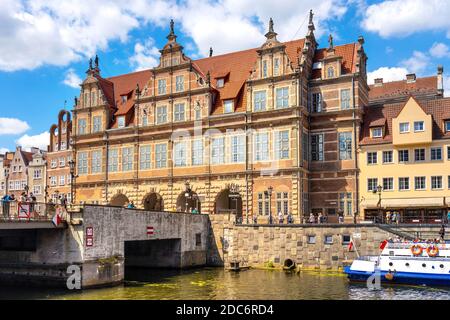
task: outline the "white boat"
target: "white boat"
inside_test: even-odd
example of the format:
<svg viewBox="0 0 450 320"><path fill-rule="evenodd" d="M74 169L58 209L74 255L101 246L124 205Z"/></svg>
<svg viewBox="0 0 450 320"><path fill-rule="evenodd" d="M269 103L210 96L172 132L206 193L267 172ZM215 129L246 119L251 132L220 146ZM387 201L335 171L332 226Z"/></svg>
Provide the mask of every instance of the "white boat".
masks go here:
<svg viewBox="0 0 450 320"><path fill-rule="evenodd" d="M370 256L360 257L352 262L351 266L345 267L344 272L347 274L350 281L366 281L369 277L379 274L381 282L435 286L450 286L450 243L418 242L389 242L385 241L381 247L383 252L378 256Z"/></svg>

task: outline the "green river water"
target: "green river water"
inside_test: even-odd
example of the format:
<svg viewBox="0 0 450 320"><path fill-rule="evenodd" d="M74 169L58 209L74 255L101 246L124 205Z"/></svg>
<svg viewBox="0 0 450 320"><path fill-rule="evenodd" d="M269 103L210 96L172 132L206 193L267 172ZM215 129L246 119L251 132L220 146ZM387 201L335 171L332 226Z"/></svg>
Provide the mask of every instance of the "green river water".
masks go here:
<svg viewBox="0 0 450 320"><path fill-rule="evenodd" d="M415 299L425 300L450 299L450 288L436 288L397 286L382 286L381 290L369 290L366 286L359 284L349 284L344 274L336 273L303 272L299 274L274 270L249 270L236 273L226 271L220 268L203 268L183 271L177 271L140 269L128 270L126 276L129 280L124 284L118 287L78 291L22 288L10 288L0 287L0 299L104 299L108 300L125 299L135 300L142 299L179 299L220 300L261 299L266 300L289 299L335 299L339 300L384 299Z"/></svg>

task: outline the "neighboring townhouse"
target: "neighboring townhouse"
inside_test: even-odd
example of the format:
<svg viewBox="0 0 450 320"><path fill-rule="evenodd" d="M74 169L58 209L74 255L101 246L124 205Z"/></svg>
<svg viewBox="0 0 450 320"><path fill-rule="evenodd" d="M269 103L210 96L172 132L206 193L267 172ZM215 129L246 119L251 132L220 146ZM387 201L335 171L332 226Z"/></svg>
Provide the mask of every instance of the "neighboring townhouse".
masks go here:
<svg viewBox="0 0 450 320"><path fill-rule="evenodd" d="M36 198L36 202L43 203L47 202L46 189L46 156L44 152L38 152L32 155L32 160L29 164L28 168L28 172L29 178L28 176L29 192L32 193Z"/></svg>

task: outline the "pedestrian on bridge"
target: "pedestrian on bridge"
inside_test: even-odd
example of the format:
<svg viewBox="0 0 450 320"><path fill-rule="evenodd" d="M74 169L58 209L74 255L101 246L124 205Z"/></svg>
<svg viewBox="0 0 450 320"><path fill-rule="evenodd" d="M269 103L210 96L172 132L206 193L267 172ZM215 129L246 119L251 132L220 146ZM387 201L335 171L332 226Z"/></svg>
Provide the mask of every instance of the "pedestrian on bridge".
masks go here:
<svg viewBox="0 0 450 320"><path fill-rule="evenodd" d="M445 226L443 223L442 225L439 233L441 241L444 241L445 239Z"/></svg>
<svg viewBox="0 0 450 320"><path fill-rule="evenodd" d="M10 195L6 194L2 199L2 206L3 214L5 218L9 217L10 207L10 203L11 199Z"/></svg>

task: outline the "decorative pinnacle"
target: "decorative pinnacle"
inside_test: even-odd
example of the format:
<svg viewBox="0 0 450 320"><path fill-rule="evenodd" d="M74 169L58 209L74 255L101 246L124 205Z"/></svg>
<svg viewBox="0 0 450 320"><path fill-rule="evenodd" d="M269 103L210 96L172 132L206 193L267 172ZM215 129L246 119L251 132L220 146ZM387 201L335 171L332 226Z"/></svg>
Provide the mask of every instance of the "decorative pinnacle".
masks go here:
<svg viewBox="0 0 450 320"><path fill-rule="evenodd" d="M329 44L329 49L333 49L334 47L333 41L333 37L330 33L328 40Z"/></svg>
<svg viewBox="0 0 450 320"><path fill-rule="evenodd" d="M96 53L95 60L95 68L98 68L99 66L99 59L97 54Z"/></svg>
<svg viewBox="0 0 450 320"><path fill-rule="evenodd" d="M170 32L168 36L167 37L168 40L172 40L176 39L176 36L174 30L174 21L172 18L170 21Z"/></svg>
<svg viewBox="0 0 450 320"><path fill-rule="evenodd" d="M265 37L268 39L272 39L276 37L277 34L278 33L274 32L274 23L272 18L270 18L269 23L269 29L267 33L266 32Z"/></svg>

